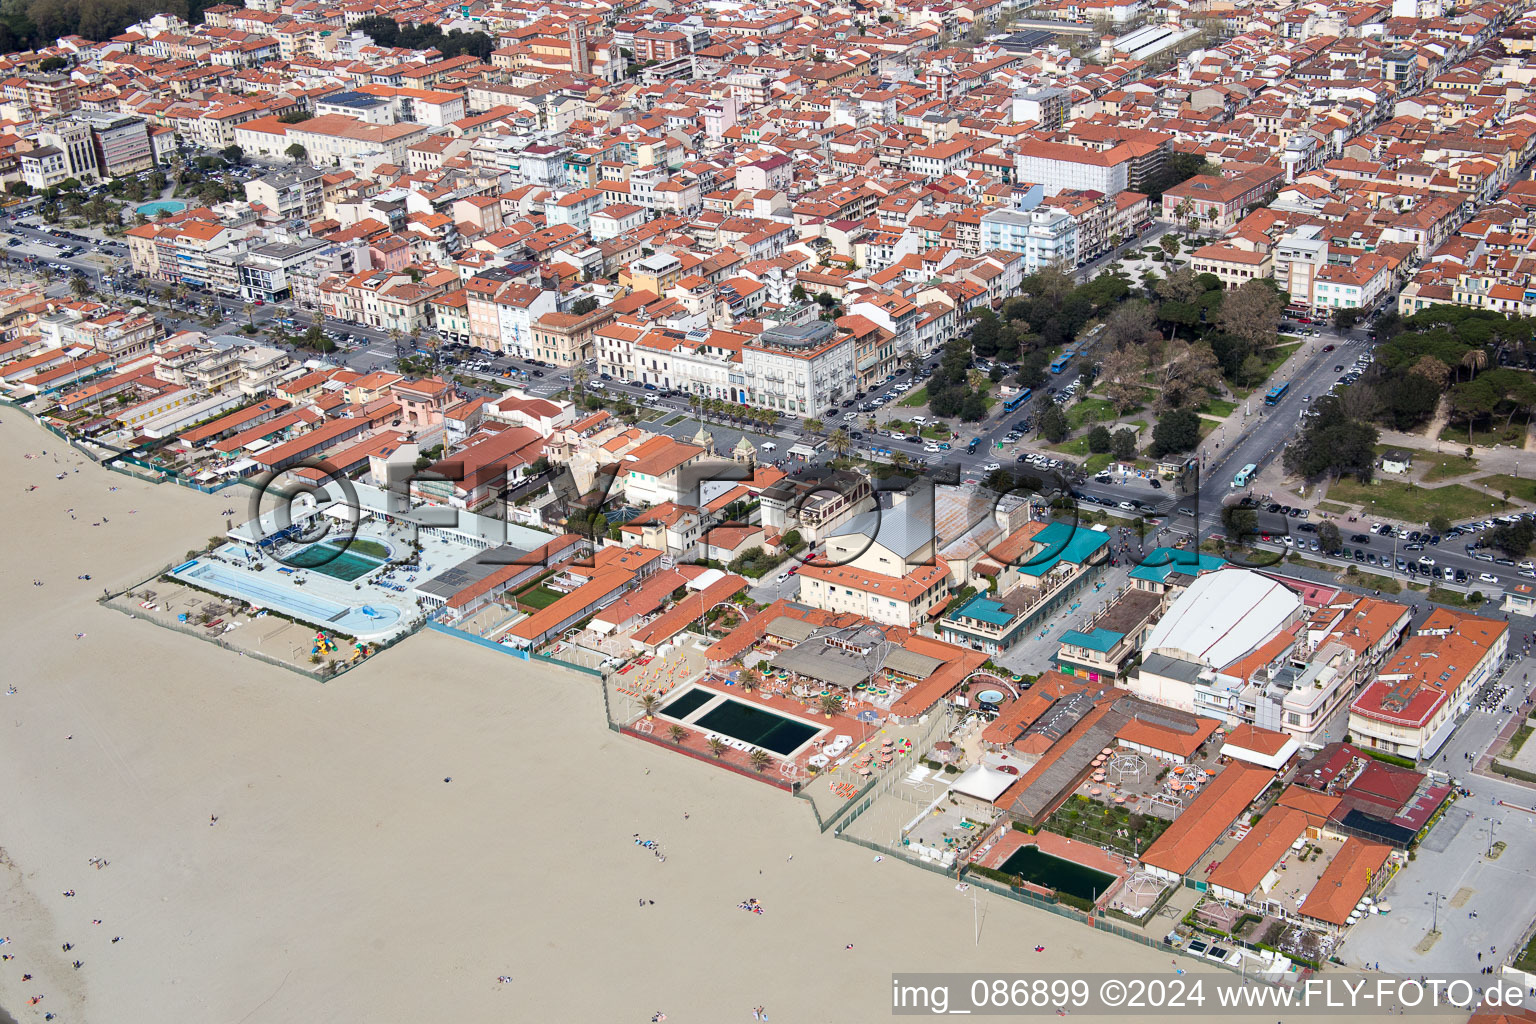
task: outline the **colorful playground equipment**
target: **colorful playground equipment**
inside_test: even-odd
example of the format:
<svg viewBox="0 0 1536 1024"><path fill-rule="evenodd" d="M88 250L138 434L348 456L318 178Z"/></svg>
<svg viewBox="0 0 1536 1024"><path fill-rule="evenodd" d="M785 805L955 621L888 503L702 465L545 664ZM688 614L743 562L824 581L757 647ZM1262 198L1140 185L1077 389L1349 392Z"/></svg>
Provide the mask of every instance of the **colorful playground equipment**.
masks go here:
<svg viewBox="0 0 1536 1024"><path fill-rule="evenodd" d="M336 641L327 633L321 631L316 633L311 651L311 655L334 653L337 649Z"/></svg>

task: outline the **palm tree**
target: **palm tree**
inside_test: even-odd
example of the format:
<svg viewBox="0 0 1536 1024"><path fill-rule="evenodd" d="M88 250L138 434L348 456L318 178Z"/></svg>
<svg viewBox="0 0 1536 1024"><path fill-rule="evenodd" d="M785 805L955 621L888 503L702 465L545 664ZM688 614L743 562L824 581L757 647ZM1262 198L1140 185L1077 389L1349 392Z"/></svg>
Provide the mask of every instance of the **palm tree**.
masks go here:
<svg viewBox="0 0 1536 1024"><path fill-rule="evenodd" d="M829 718L834 714L841 712L843 705L843 699L840 695L833 693L828 693L820 698L819 707L826 717Z"/></svg>
<svg viewBox="0 0 1536 1024"><path fill-rule="evenodd" d="M1461 360L1461 366L1469 370L1469 380L1488 366L1488 354L1483 348L1474 348L1465 353Z"/></svg>
<svg viewBox="0 0 1536 1024"><path fill-rule="evenodd" d="M253 315L255 307L253 302L247 301L242 306L242 313L247 316L249 325L254 325Z"/></svg>
<svg viewBox="0 0 1536 1024"><path fill-rule="evenodd" d="M573 369L571 374L572 382L572 389L573 397L582 389L590 378L590 374L584 365L578 365Z"/></svg>
<svg viewBox="0 0 1536 1024"><path fill-rule="evenodd" d="M682 745L686 735L686 730L676 723L669 727L668 732L669 737L675 744Z"/></svg>
<svg viewBox="0 0 1536 1024"><path fill-rule="evenodd" d="M760 748L753 748L748 755L748 760L752 767L761 773L766 769L771 760L770 756L767 752Z"/></svg>
<svg viewBox="0 0 1536 1024"><path fill-rule="evenodd" d="M71 292L77 300L82 300L91 293L92 287L89 281L83 274L76 273L71 276L69 283Z"/></svg>
<svg viewBox="0 0 1536 1024"><path fill-rule="evenodd" d="M694 393L688 394L688 404L692 412L697 415L701 402L700 396Z"/></svg>
<svg viewBox="0 0 1536 1024"><path fill-rule="evenodd" d="M846 427L839 427L830 435L828 440L829 446L836 456L844 457L852 450L853 442L849 432Z"/></svg>
<svg viewBox="0 0 1536 1024"><path fill-rule="evenodd" d="M712 755L718 758L722 756L726 748L724 741L718 737L713 737L708 740L707 746Z"/></svg>
<svg viewBox="0 0 1536 1024"><path fill-rule="evenodd" d="M400 343L404 336L402 332L397 328L391 328L386 335L394 350L398 359L401 352L401 347Z"/></svg>
<svg viewBox="0 0 1536 1024"><path fill-rule="evenodd" d="M747 668L742 670L739 674L738 680L744 692L751 692L759 683L759 674L755 669Z"/></svg>
<svg viewBox="0 0 1536 1024"><path fill-rule="evenodd" d="M659 706L660 702L659 698L654 694L648 694L641 698L640 704L642 709L645 713L648 720L651 719L655 711Z"/></svg>

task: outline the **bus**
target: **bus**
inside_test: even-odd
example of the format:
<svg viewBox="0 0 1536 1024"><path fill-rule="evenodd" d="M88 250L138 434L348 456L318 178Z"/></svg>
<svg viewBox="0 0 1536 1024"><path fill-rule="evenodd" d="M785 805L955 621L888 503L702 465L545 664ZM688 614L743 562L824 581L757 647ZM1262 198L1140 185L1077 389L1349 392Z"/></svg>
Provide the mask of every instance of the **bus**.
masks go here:
<svg viewBox="0 0 1536 1024"><path fill-rule="evenodd" d="M1275 405L1281 400L1288 390L1289 386L1288 382L1284 382L1271 388L1267 393L1264 400L1265 404L1271 406Z"/></svg>
<svg viewBox="0 0 1536 1024"><path fill-rule="evenodd" d="M1028 401L1032 393L1032 389L1028 388L1022 388L1019 392L1005 400L1004 405L1004 409L1006 413L1014 413Z"/></svg>
<svg viewBox="0 0 1536 1024"><path fill-rule="evenodd" d="M1064 370L1073 357L1074 352L1069 348L1051 362L1049 369L1052 374L1059 374Z"/></svg>
<svg viewBox="0 0 1536 1024"><path fill-rule="evenodd" d="M1239 471L1233 479L1231 486L1234 489L1239 489L1248 486L1257 469L1256 464L1247 464Z"/></svg>

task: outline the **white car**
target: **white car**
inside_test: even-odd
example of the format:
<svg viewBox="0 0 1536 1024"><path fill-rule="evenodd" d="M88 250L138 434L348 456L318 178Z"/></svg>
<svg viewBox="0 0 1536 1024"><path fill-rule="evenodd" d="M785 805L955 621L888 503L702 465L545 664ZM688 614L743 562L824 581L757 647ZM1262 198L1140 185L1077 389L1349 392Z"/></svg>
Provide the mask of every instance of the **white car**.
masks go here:
<svg viewBox="0 0 1536 1024"><path fill-rule="evenodd" d="M923 451L927 453L939 453L941 450L937 443L930 443L924 445Z"/></svg>
<svg viewBox="0 0 1536 1024"><path fill-rule="evenodd" d="M1491 573L1484 572L1479 574L1479 579L1481 582L1495 584L1499 582L1498 577Z"/></svg>
<svg viewBox="0 0 1536 1024"><path fill-rule="evenodd" d="M1001 469L1001 464L994 462L985 464L981 468L982 471L988 473L995 472Z"/></svg>

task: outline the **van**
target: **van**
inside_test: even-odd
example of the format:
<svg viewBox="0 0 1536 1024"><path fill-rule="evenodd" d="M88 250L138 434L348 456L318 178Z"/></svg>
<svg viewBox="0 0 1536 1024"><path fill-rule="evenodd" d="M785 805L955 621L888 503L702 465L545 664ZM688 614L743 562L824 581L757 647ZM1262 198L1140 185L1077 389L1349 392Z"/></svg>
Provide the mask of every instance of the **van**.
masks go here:
<svg viewBox="0 0 1536 1024"><path fill-rule="evenodd" d="M927 423L927 416L916 416L911 419L912 423L920 427Z"/></svg>
<svg viewBox="0 0 1536 1024"><path fill-rule="evenodd" d="M760 445L760 449L765 452L772 452L776 451L776 444L772 442L765 442Z"/></svg>

